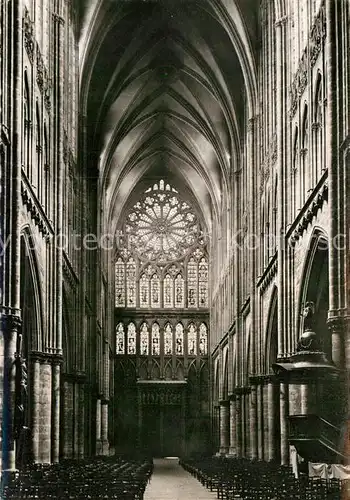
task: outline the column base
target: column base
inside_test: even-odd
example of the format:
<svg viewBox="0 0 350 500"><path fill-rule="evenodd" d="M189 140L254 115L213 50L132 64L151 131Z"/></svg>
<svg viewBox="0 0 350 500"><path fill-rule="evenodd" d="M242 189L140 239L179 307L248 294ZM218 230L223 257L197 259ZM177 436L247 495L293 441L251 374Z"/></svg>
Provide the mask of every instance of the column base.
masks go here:
<svg viewBox="0 0 350 500"><path fill-rule="evenodd" d="M7 486L11 486L11 485L19 476L19 470L17 469L5 469L1 471L1 494L2 492L4 487Z"/></svg>
<svg viewBox="0 0 350 500"><path fill-rule="evenodd" d="M229 448L228 455L230 457L236 457L237 455L236 450L233 448Z"/></svg>
<svg viewBox="0 0 350 500"><path fill-rule="evenodd" d="M101 440L97 440L96 443L96 454L97 456L102 455L102 442Z"/></svg>
<svg viewBox="0 0 350 500"><path fill-rule="evenodd" d="M219 449L219 455L227 455L229 451L229 449L225 447L223 447Z"/></svg>
<svg viewBox="0 0 350 500"><path fill-rule="evenodd" d="M100 451L102 451L101 455L105 456L109 456L109 441L107 440L101 442L102 446L102 450Z"/></svg>

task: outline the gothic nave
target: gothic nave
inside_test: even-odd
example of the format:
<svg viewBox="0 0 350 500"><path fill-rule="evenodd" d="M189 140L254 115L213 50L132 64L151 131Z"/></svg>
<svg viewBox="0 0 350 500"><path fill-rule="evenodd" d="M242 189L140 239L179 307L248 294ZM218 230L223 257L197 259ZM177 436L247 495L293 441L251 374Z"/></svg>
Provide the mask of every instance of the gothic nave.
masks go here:
<svg viewBox="0 0 350 500"><path fill-rule="evenodd" d="M96 462L107 478L111 469L149 474L149 462L111 465L110 457L181 457L183 469L201 479L221 465L229 477L234 463L239 471L269 470L277 477L276 467L292 468L294 474L326 479L350 479L348 427L350 347L350 232L350 0L0 0L0 324L1 470L6 481L26 469Z"/></svg>

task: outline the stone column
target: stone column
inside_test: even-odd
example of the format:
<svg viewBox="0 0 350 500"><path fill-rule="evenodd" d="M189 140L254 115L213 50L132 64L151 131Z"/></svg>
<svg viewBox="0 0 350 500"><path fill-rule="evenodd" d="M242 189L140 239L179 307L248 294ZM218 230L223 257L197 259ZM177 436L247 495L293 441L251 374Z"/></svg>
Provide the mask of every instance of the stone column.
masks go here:
<svg viewBox="0 0 350 500"><path fill-rule="evenodd" d="M273 378L269 377L268 381L267 390L267 396L268 402L267 400L268 417L267 415L268 423L268 438L267 442L268 454L268 461L275 461L276 457L275 440L275 397L274 399L275 391L275 387Z"/></svg>
<svg viewBox="0 0 350 500"><path fill-rule="evenodd" d="M258 379L257 392L257 432L258 440L257 438L258 446L258 459L263 461L264 457L264 450L263 431L264 427L263 426L263 410L262 391L262 387L260 378Z"/></svg>
<svg viewBox="0 0 350 500"><path fill-rule="evenodd" d="M3 476L5 480L12 478L16 471L16 445L15 440L14 417L16 393L15 380L16 372L15 361L17 337L21 325L21 321L19 317L14 315L2 316L2 323L4 339L4 371L3 382L4 386L3 397L3 418L2 423L3 427L2 469Z"/></svg>
<svg viewBox="0 0 350 500"><path fill-rule="evenodd" d="M102 452L101 433L101 399L97 399L96 404L96 454L101 456Z"/></svg>
<svg viewBox="0 0 350 500"><path fill-rule="evenodd" d="M268 422L269 418L268 397L268 386L267 384L268 380L265 375L262 380L262 393L263 415L263 445L264 451L263 456L265 461L268 461L268 437L269 431Z"/></svg>
<svg viewBox="0 0 350 500"><path fill-rule="evenodd" d="M280 415L281 449L281 465L289 465L289 455L288 432L288 409L289 405L288 398L288 384L281 382L280 385Z"/></svg>
<svg viewBox="0 0 350 500"><path fill-rule="evenodd" d="M108 411L109 401L107 400L102 400L101 403L101 433L102 451L102 455L109 455L109 451L108 430Z"/></svg>
<svg viewBox="0 0 350 500"><path fill-rule="evenodd" d="M342 317L332 316L327 320L329 330L330 330L332 337L332 360L336 366L340 369L344 369L346 363L345 360L349 360L350 349L344 342L344 335L346 330L344 321ZM349 365L345 368L349 369ZM329 315L332 313L330 311Z"/></svg>
<svg viewBox="0 0 350 500"><path fill-rule="evenodd" d="M52 406L52 368L50 362L46 359L41 363L40 372L40 429L41 433L40 438L40 458L42 463L51 464L51 420L52 412L51 414Z"/></svg>
<svg viewBox="0 0 350 500"><path fill-rule="evenodd" d="M229 452L229 403L226 401L222 401L220 404L220 454L225 455Z"/></svg>
<svg viewBox="0 0 350 500"><path fill-rule="evenodd" d="M58 360L54 360L52 367L52 462L55 463L59 462L59 454L60 432L60 363Z"/></svg>
<svg viewBox="0 0 350 500"><path fill-rule="evenodd" d="M242 413L241 396L238 392L236 395L236 456L241 458L242 454Z"/></svg>
<svg viewBox="0 0 350 500"><path fill-rule="evenodd" d="M251 459L256 460L258 457L258 453L257 430L257 389L256 385L252 385L251 387L250 406L249 410L250 430L250 455Z"/></svg>
<svg viewBox="0 0 350 500"><path fill-rule="evenodd" d="M236 448L237 444L236 443L236 403L235 399L231 399L230 402L230 439L229 450L229 454L235 457L237 453Z"/></svg>
<svg viewBox="0 0 350 500"><path fill-rule="evenodd" d="M33 359L32 366L33 371L32 386L31 396L32 398L32 410L31 408L32 415L31 419L32 435L32 439L33 457L35 464L40 462L39 448L40 444L40 363L39 359Z"/></svg>
<svg viewBox="0 0 350 500"><path fill-rule="evenodd" d="M79 459L83 459L85 454L85 411L84 388L84 383L81 379L79 384L77 384L78 394L78 407L77 411L78 425L78 447L77 454Z"/></svg>
<svg viewBox="0 0 350 500"><path fill-rule="evenodd" d="M73 458L73 393L73 386L70 380L64 380L63 387L63 413L62 417L63 421L63 454L64 458Z"/></svg>

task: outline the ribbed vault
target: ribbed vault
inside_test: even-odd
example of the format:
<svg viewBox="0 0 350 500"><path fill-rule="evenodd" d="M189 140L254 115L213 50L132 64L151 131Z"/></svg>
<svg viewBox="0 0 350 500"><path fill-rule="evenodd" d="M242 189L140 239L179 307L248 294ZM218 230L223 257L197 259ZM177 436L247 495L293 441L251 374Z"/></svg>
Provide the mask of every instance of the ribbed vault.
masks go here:
<svg viewBox="0 0 350 500"><path fill-rule="evenodd" d="M82 4L81 15L80 51L82 71L81 86L81 106L87 119L89 154L95 159L99 177L99 187L105 215L104 221L110 230L115 230L126 202L145 176L170 178L187 189L200 210L209 231L213 221L222 209L222 198L226 195L231 171L239 168L241 143L244 124L255 103L254 50L249 36L255 33L255 3L248 9L244 2L222 1L199 0L117 1L86 2Z"/></svg>

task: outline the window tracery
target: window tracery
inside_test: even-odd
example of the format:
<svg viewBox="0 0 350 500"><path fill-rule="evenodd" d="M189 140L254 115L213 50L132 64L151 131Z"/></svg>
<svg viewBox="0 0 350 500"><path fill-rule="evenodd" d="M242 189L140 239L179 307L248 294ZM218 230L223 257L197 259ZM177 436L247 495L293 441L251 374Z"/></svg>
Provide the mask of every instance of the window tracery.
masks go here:
<svg viewBox="0 0 350 500"><path fill-rule="evenodd" d="M139 308L205 308L209 307L208 292L208 280L209 272L206 251L206 243L196 215L188 203L180 199L178 191L162 180L146 190L139 200L127 214L123 229L118 236L118 250L115 263L115 307Z"/></svg>
<svg viewBox="0 0 350 500"><path fill-rule="evenodd" d="M194 257L191 257L188 263L187 270L188 292L188 307L197 307L197 299L198 277L198 270L197 263Z"/></svg>
<svg viewBox="0 0 350 500"><path fill-rule="evenodd" d="M167 274L164 279L163 291L164 295L163 299L165 308L172 308L174 303L173 298L173 278L169 275L171 274Z"/></svg>
<svg viewBox="0 0 350 500"><path fill-rule="evenodd" d="M198 274L199 280L198 289L199 287L198 293L199 291L199 307L208 307L208 264L206 259L202 258L200 261Z"/></svg>
<svg viewBox="0 0 350 500"><path fill-rule="evenodd" d="M159 308L160 306L160 282L159 278L157 274L154 274L151 279L151 307Z"/></svg>
<svg viewBox="0 0 350 500"><path fill-rule="evenodd" d="M142 274L141 278L140 279L140 307L149 307L149 280L146 274Z"/></svg>
<svg viewBox="0 0 350 500"><path fill-rule="evenodd" d="M130 307L135 307L136 305L136 264L133 258L130 258L127 263L126 270L126 275L127 281L126 285L127 291L127 305Z"/></svg>
<svg viewBox="0 0 350 500"><path fill-rule="evenodd" d="M179 308L183 308L185 304L184 303L184 298L185 300L184 293L184 280L181 274L178 274L175 279L175 307Z"/></svg>
<svg viewBox="0 0 350 500"><path fill-rule="evenodd" d="M177 260L184 257L192 246L203 236L198 217L189 205L181 199L176 189L162 180L158 183L154 184L152 188L148 188L144 194L128 213L124 227L124 233L129 246L133 247L142 261L154 261L161 263Z"/></svg>
<svg viewBox="0 0 350 500"><path fill-rule="evenodd" d="M125 265L122 259L118 258L116 263L115 270L115 302L117 307L125 307Z"/></svg>

